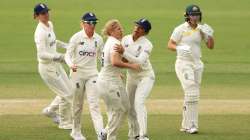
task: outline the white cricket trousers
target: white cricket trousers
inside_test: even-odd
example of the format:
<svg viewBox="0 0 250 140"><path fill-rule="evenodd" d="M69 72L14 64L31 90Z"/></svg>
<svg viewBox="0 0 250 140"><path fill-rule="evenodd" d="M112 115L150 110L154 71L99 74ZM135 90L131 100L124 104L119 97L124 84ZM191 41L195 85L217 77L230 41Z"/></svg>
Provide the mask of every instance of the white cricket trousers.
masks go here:
<svg viewBox="0 0 250 140"><path fill-rule="evenodd" d="M183 114L182 124L182 128L187 129L191 129L189 128L193 127L198 129L198 103L200 95L200 87L202 76L204 66L202 62L203 61L199 61L195 62L187 60L177 59L175 65L175 70L184 92Z"/></svg>
<svg viewBox="0 0 250 140"><path fill-rule="evenodd" d="M117 140L117 136L118 130L119 129L121 125L123 120L124 120L128 110L129 106L129 101L125 88L125 86L121 80L112 81L99 78L98 78L97 82L98 88L98 92L106 105L107 109L107 112L108 120L106 128L105 128L107 132L107 140Z"/></svg>
<svg viewBox="0 0 250 140"><path fill-rule="evenodd" d="M52 62L54 63L42 64L44 63L39 63L38 67L40 75L43 80L46 84L53 92L57 94L55 98L48 107L49 111L54 112L58 111L60 121L59 125L59 129L61 127L67 126L72 124L72 119L71 115L72 111L71 109L72 103L71 105L72 99L72 86L70 81L68 77L61 64L60 63Z"/></svg>
<svg viewBox="0 0 250 140"><path fill-rule="evenodd" d="M89 107L90 114L93 122L96 133L98 135L100 134L103 128L103 118L100 110L99 103L99 95L97 92L97 76L94 76L87 79L82 79L83 75L80 73L76 72L72 72L70 76L71 80L73 84L73 95L74 93L73 101L73 126L72 133L81 133L81 120L84 97L84 94L86 94Z"/></svg>
<svg viewBox="0 0 250 140"><path fill-rule="evenodd" d="M127 79L126 90L127 91L130 103L130 108L128 113L129 113L128 117L129 127L129 131L128 135L130 139L134 139L136 136L140 136L140 138L148 137L147 136L147 110L145 105L145 101L146 99L149 95L152 89L154 84L155 78L154 74L151 75L138 78L134 77L128 75Z"/></svg>

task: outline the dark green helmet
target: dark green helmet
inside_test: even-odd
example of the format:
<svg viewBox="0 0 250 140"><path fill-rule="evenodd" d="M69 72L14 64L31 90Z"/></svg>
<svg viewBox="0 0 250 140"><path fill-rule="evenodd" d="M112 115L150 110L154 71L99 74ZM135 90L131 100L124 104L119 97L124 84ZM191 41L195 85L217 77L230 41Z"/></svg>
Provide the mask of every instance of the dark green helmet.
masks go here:
<svg viewBox="0 0 250 140"><path fill-rule="evenodd" d="M194 5L190 5L186 7L186 10L184 16L185 16L185 20L188 21L189 20L189 16L200 16L200 22L202 18L202 13L199 7L200 6Z"/></svg>

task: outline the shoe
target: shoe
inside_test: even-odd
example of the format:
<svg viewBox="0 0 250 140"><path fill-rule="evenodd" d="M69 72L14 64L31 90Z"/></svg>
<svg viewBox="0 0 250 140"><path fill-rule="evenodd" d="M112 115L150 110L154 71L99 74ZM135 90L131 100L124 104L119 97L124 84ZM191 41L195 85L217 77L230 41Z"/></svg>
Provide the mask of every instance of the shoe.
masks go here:
<svg viewBox="0 0 250 140"><path fill-rule="evenodd" d="M46 116L47 117L51 118L54 123L59 124L60 120L59 122L59 117L56 112L50 112L47 107L42 110L42 114Z"/></svg>
<svg viewBox="0 0 250 140"><path fill-rule="evenodd" d="M140 140L140 136L139 135L134 137L129 137L128 140Z"/></svg>
<svg viewBox="0 0 250 140"><path fill-rule="evenodd" d="M70 130L72 129L72 124L68 124L62 125L60 123L58 127L61 129Z"/></svg>
<svg viewBox="0 0 250 140"><path fill-rule="evenodd" d="M190 127L192 128L186 130L186 133L193 134L197 134L198 133L198 129L194 127Z"/></svg>
<svg viewBox="0 0 250 140"><path fill-rule="evenodd" d="M86 139L82 134L81 132L73 132L69 135L71 136L73 140L86 140Z"/></svg>
<svg viewBox="0 0 250 140"><path fill-rule="evenodd" d="M98 136L98 140L107 140L107 133L105 129L104 128Z"/></svg>
<svg viewBox="0 0 250 140"><path fill-rule="evenodd" d="M187 129L185 128L180 128L180 132L186 132Z"/></svg>
<svg viewBox="0 0 250 140"><path fill-rule="evenodd" d="M144 135L146 136L142 136L138 137L138 140L149 140L148 136ZM136 140L137 140L137 139L136 138Z"/></svg>

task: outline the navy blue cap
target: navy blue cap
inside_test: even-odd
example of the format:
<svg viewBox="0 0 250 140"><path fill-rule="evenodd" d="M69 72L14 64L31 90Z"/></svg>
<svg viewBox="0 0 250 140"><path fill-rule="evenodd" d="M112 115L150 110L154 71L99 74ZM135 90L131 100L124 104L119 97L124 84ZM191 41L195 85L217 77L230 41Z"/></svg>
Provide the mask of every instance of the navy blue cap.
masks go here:
<svg viewBox="0 0 250 140"><path fill-rule="evenodd" d="M39 14L43 12L47 12L51 9L48 8L46 4L41 3L37 4L34 8L34 12L35 14Z"/></svg>
<svg viewBox="0 0 250 140"><path fill-rule="evenodd" d="M97 21L98 20L95 15L95 14L91 12L89 12L85 13L82 17L82 21Z"/></svg>
<svg viewBox="0 0 250 140"><path fill-rule="evenodd" d="M148 33L151 29L151 24L147 19L143 18L135 22L136 24L142 26L146 33Z"/></svg>

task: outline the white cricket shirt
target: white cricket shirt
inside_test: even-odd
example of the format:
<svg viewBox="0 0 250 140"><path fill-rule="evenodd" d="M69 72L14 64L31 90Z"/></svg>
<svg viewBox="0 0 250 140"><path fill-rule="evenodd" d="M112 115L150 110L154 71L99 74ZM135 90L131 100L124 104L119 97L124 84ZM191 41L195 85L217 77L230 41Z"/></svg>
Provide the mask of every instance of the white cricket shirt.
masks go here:
<svg viewBox="0 0 250 140"><path fill-rule="evenodd" d="M187 45L190 46L191 56L194 61L199 61L202 55L201 54L201 47L200 47L202 39L203 38L199 28L194 29L187 23L189 22L186 22L182 24L175 28L170 38L171 39L177 43L177 46L183 46ZM178 56L178 54L177 53L177 58L183 56Z"/></svg>
<svg viewBox="0 0 250 140"><path fill-rule="evenodd" d="M92 38L90 38L88 37L83 28L83 30L80 31L76 33L71 37L65 56L65 60L68 66L70 67L74 64L78 65L77 66L77 72L81 72L82 76L91 76L96 75L98 74L97 65L97 57L98 53L102 47L103 45L103 40L101 36L96 33L95 32Z"/></svg>
<svg viewBox="0 0 250 140"><path fill-rule="evenodd" d="M121 42L117 39L111 36L109 36L104 46L102 56L102 66L103 66L99 74L99 76L101 79L110 80L118 80L120 81L121 68L113 66L112 67L111 59L111 55L114 51L115 52L114 48L116 44L121 44Z"/></svg>
<svg viewBox="0 0 250 140"><path fill-rule="evenodd" d="M43 63L50 63L52 62L54 57L59 55L61 54L56 51L56 38L55 34L53 30L53 25L51 21L49 21L49 27L48 27L44 24L41 22L39 22L37 26L35 31L34 38L36 44L37 50L37 56L38 62Z"/></svg>
<svg viewBox="0 0 250 140"><path fill-rule="evenodd" d="M132 77L137 76L150 76L154 75L153 69L149 59L153 46L151 42L144 36L142 36L135 41L133 39L132 35L128 35L122 38L122 45L125 49L125 52L123 53L123 57L127 59L129 62L134 63L140 64L142 71L138 72L130 69L128 69L128 74L132 76Z"/></svg>

